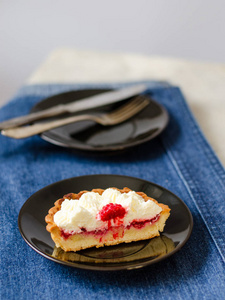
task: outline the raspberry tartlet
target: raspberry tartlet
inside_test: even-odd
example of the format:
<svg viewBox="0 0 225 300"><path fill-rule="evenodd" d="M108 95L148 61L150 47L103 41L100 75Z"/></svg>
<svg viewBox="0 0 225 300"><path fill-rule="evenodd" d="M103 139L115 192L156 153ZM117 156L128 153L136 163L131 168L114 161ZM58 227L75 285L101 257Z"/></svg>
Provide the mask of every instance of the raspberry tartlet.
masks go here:
<svg viewBox="0 0 225 300"><path fill-rule="evenodd" d="M47 225L46 229L51 233L51 236L56 246L61 248L65 251L77 251L88 248L95 247L100 247L148 239L158 236L164 229L165 223L170 214L170 208L166 205L159 203L154 199L141 192L135 192L126 187L121 190L116 188L109 188L105 190L101 189L93 189L91 192L87 191L82 191L77 194L71 193L56 201L55 206L50 209L48 214L45 219Z"/></svg>

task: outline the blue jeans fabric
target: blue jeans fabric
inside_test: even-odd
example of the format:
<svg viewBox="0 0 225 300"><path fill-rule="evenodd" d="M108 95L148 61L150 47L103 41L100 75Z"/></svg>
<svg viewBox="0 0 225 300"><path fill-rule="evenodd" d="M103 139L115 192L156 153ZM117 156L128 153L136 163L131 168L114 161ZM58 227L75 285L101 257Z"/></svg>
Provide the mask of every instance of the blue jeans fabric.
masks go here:
<svg viewBox="0 0 225 300"><path fill-rule="evenodd" d="M1 253L0 257L1 269L0 275L1 283L1 299L127 299L225 299L225 216L225 172L210 146L203 135L191 113L179 88L171 86L165 83L145 82L153 98L165 106L169 113L170 117L169 125L163 133L155 139L128 151L114 156L95 159L91 156L82 156L69 149L62 148L48 143L36 136L22 140L14 140L0 135L0 188L1 228L0 243ZM189 241L178 253L159 263L139 270L112 272L101 272L87 271L63 266L48 260L35 252L25 243L20 235L17 224L17 218L21 207L28 197L45 186L62 179L88 174L117 174L137 177L154 182L163 186L179 196L188 206L192 213L194 221L193 232ZM0 109L0 121L28 113L31 107L42 99L54 94L74 89L95 88L118 88L126 84L95 84L90 85L37 85L23 87L11 101Z"/></svg>

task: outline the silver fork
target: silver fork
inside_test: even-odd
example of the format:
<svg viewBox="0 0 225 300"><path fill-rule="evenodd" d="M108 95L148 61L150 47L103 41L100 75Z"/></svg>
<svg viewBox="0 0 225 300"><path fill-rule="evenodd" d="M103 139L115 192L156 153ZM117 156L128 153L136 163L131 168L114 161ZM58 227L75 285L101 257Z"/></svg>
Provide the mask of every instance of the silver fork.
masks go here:
<svg viewBox="0 0 225 300"><path fill-rule="evenodd" d="M44 123L39 123L27 126L22 127L18 127L7 129L1 131L2 135L18 139L29 137L52 129L72 123L81 121L86 120L91 120L102 125L106 126L115 125L123 122L127 120L145 108L149 104L149 100L144 96L137 96L137 97L113 111L109 113L103 113L98 115L90 114L86 114L68 117L62 119L51 121Z"/></svg>

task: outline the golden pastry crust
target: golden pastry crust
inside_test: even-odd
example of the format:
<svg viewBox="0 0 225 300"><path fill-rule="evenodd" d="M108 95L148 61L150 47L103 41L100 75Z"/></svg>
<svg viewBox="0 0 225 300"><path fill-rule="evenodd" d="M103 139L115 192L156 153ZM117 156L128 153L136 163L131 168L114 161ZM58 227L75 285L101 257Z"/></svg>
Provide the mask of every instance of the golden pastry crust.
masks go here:
<svg viewBox="0 0 225 300"><path fill-rule="evenodd" d="M53 240L59 236L60 236L61 232L59 227L54 223L54 217L55 213L61 209L62 202L66 199L71 200L78 200L79 202L80 197L85 193L90 191L84 190L77 193L79 194L71 193L67 194L63 196L64 197L59 199L54 203L54 207L50 208L48 212L48 214L45 218L45 220L47 224L46 228L51 234ZM160 214L160 217L166 220L169 217L170 213L170 208L166 205L159 203L154 199L146 195L145 193L141 192L135 192L139 195L146 201L151 200L155 202L156 204L162 208L162 210ZM117 189L119 188L111 187L121 192L122 193L127 193L132 190L126 187L122 189ZM104 189L92 189L91 192L99 193L101 196L104 191ZM110 243L106 242L105 241L103 245L100 245L100 246L117 244L119 242L115 241L114 242L110 241ZM159 231L157 234L155 232L153 235L149 235L148 239L156 236L159 235ZM132 243L132 240L128 241ZM69 249L65 251L70 251Z"/></svg>

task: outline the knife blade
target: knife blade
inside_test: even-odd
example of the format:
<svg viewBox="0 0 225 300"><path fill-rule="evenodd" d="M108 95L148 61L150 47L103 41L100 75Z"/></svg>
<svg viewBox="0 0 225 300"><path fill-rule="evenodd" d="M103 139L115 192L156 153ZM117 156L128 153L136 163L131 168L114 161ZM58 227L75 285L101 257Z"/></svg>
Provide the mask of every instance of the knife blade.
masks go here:
<svg viewBox="0 0 225 300"><path fill-rule="evenodd" d="M69 103L70 104L62 104L37 112L31 113L27 115L14 118L6 121L0 122L0 130L5 129L11 128L23 125L42 119L60 115L65 113L69 113L80 112L80 111L103 106L121 101L137 95L143 93L147 88L145 84L140 84L120 89L102 93Z"/></svg>

